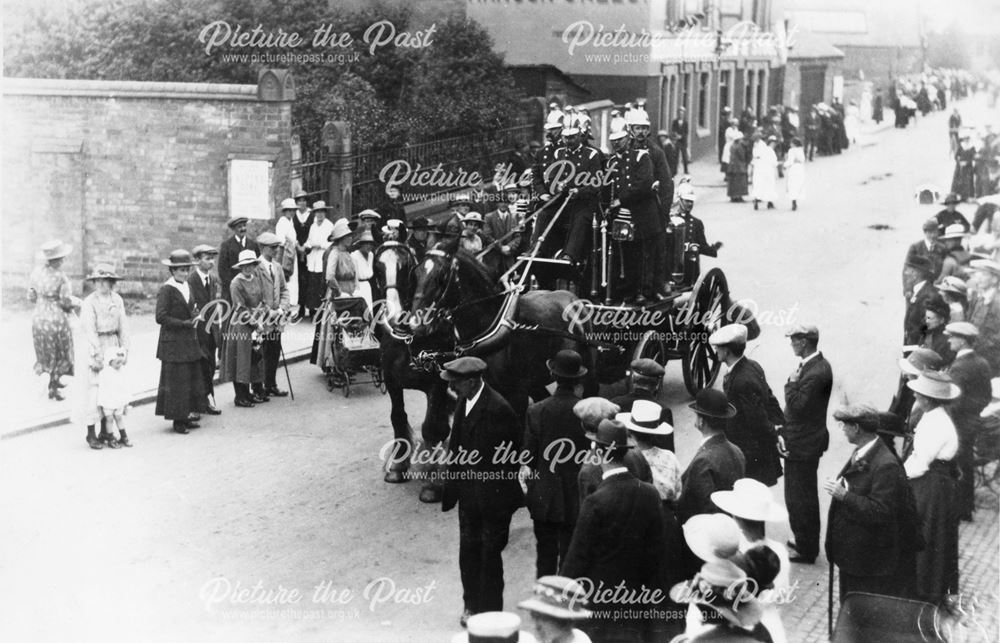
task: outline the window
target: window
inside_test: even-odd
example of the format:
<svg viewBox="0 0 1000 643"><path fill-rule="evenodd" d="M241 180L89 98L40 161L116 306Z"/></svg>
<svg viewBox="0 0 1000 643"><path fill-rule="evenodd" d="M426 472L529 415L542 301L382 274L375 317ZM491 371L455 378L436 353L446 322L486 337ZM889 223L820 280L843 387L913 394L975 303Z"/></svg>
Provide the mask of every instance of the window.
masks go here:
<svg viewBox="0 0 1000 643"><path fill-rule="evenodd" d="M753 84L754 70L748 68L745 73L745 89L743 97L744 99L744 108L749 108L753 109Z"/></svg>
<svg viewBox="0 0 1000 643"><path fill-rule="evenodd" d="M708 128L709 124L708 109L709 111L709 89L710 75L707 71L700 74L698 97L698 118L697 123L699 128Z"/></svg>
<svg viewBox="0 0 1000 643"><path fill-rule="evenodd" d="M689 110L690 103L691 83L691 72L684 72L682 77L681 100L678 107L683 107L687 110Z"/></svg>
<svg viewBox="0 0 1000 643"><path fill-rule="evenodd" d="M731 70L720 70L719 75L719 106L720 114L723 107L731 106L730 103L730 94Z"/></svg>

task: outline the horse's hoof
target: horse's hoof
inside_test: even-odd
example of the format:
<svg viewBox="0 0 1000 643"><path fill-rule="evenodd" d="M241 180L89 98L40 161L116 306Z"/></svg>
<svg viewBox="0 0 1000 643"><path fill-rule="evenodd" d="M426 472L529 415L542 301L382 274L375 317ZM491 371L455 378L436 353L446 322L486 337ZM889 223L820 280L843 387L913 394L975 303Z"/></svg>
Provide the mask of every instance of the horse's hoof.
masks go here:
<svg viewBox="0 0 1000 643"><path fill-rule="evenodd" d="M394 484L404 483L408 481L404 471L387 471L384 477L384 482Z"/></svg>
<svg viewBox="0 0 1000 643"><path fill-rule="evenodd" d="M419 500L424 503L439 503L442 499L442 490L440 486L428 485L422 489L419 496Z"/></svg>

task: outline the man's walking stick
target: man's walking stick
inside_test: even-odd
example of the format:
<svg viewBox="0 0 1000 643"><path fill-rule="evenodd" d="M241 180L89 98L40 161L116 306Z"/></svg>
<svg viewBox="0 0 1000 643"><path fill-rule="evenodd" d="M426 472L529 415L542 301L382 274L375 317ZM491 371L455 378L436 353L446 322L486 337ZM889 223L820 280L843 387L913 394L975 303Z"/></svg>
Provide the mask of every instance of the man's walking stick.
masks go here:
<svg viewBox="0 0 1000 643"><path fill-rule="evenodd" d="M283 367L286 374L286 378L288 385L291 400L294 401L294 394L291 383L289 372L287 366L287 362L284 355L283 346L279 345L282 362Z"/></svg>
<svg viewBox="0 0 1000 643"><path fill-rule="evenodd" d="M831 560L829 563L828 586L828 638L832 640L833 628L833 588L834 582L833 580L834 564Z"/></svg>

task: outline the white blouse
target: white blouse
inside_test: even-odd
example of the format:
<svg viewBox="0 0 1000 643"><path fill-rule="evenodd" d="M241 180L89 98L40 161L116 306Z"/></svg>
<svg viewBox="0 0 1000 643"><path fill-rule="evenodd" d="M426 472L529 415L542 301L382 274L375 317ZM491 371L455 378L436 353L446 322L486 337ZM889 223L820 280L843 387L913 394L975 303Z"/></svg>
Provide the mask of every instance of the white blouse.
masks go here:
<svg viewBox="0 0 1000 643"><path fill-rule="evenodd" d="M956 456L958 448L958 437L954 424L944 408L939 406L931 411L924 413L914 430L913 449L903 466L909 479L917 478L925 474L934 460L950 461Z"/></svg>
<svg viewBox="0 0 1000 643"><path fill-rule="evenodd" d="M324 252L332 243L329 238L333 231L333 223L328 219L324 219L322 223L314 222L310 228L308 237L305 244L308 249L308 253L306 258L307 270L310 272L315 272L319 273L323 272L323 256Z"/></svg>

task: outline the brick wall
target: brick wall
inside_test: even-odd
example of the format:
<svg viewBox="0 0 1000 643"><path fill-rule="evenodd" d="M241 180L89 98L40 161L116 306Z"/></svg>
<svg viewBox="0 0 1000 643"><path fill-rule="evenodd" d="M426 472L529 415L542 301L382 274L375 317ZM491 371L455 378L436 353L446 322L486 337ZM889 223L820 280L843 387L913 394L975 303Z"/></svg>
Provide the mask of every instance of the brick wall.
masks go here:
<svg viewBox="0 0 1000 643"><path fill-rule="evenodd" d="M237 157L272 161L270 193L275 206L288 195L289 181L292 91L258 100L258 86L63 80L4 79L3 105L6 129L2 151L2 170L6 187L2 265L5 291L23 289L26 277L39 262L38 247L48 239L61 238L75 247L64 265L78 293L79 279L98 262L109 262L126 278L118 287L123 293L152 294L167 276L159 261L175 248L189 248L200 243L219 244L227 236L228 202L228 160ZM273 227L273 221L251 221L251 235Z"/></svg>

